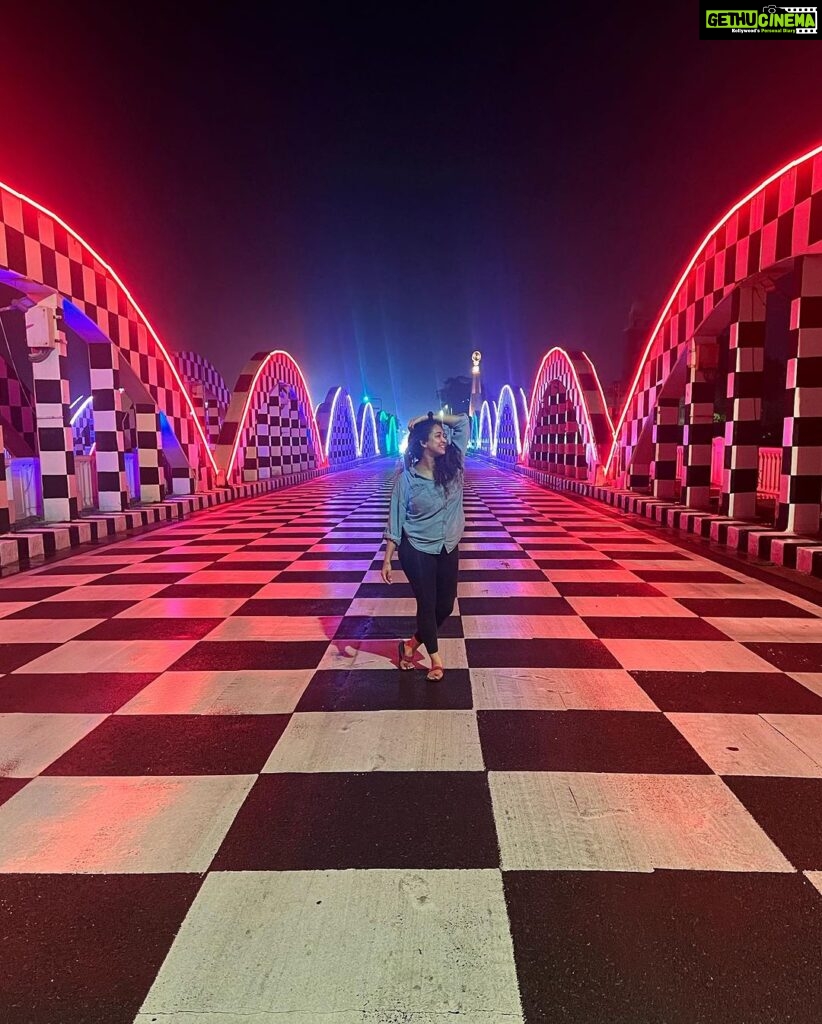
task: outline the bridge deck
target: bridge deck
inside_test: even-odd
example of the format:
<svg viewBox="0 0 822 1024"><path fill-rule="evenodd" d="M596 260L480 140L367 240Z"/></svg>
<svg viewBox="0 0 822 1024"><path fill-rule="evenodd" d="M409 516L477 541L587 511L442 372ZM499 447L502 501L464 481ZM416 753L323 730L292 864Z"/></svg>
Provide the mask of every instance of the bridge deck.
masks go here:
<svg viewBox="0 0 822 1024"><path fill-rule="evenodd" d="M822 993L822 610L817 595L717 561L615 513L553 494L489 468L472 467L458 609L441 644L449 671L441 685L398 673L391 661L414 606L407 583L380 584L378 551L388 497L389 469L374 466L202 514L184 523L70 557L0 583L0 946L3 958L0 1017L7 1024L174 1021L414 1024L444 1020L651 1024L818 1022Z"/></svg>

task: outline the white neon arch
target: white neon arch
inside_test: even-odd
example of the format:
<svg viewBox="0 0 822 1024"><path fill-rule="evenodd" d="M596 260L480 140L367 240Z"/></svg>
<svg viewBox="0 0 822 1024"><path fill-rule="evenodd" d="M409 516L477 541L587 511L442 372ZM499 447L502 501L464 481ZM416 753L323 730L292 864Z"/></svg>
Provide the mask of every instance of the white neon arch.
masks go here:
<svg viewBox="0 0 822 1024"><path fill-rule="evenodd" d="M380 453L375 415L372 404L370 401L364 404L359 434L359 454L361 455L364 448L363 441L365 434L365 426L367 415L370 411L370 415L374 444L374 450L378 456Z"/></svg>
<svg viewBox="0 0 822 1024"><path fill-rule="evenodd" d="M338 398L343 390L342 385L336 389L331 403L325 449L325 456L327 460L330 453L330 447L332 438L334 418ZM356 420L356 416L350 394L346 393L348 408L354 439L356 456L361 458L361 445Z"/></svg>
<svg viewBox="0 0 822 1024"><path fill-rule="evenodd" d="M504 403L510 405L513 415L515 430L515 437L517 456L521 459L522 451L522 447L518 412L513 390L510 385L506 384L501 388L499 396L498 403L495 407L498 411L494 428L493 438L491 451L496 458L498 446L498 432Z"/></svg>
<svg viewBox="0 0 822 1024"><path fill-rule="evenodd" d="M481 450L482 445L483 431L483 422L487 422L489 451L492 450L494 431L492 423L490 409L488 401L484 400L480 409L478 438L477 439L478 446Z"/></svg>

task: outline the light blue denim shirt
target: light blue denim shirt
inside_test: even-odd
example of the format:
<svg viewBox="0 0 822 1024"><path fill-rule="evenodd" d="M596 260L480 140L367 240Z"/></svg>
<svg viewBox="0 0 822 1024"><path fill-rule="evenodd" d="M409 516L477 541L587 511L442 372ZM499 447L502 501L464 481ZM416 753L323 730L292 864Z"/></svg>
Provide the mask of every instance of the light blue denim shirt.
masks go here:
<svg viewBox="0 0 822 1024"><path fill-rule="evenodd" d="M461 474L450 483L447 490L432 480L417 474L413 468L403 471L394 484L388 522L383 536L399 546L404 532L415 549L437 555L444 545L449 553L459 542L465 527L463 503L463 480ZM452 427L450 441L464 453L470 436L470 420L466 414Z"/></svg>

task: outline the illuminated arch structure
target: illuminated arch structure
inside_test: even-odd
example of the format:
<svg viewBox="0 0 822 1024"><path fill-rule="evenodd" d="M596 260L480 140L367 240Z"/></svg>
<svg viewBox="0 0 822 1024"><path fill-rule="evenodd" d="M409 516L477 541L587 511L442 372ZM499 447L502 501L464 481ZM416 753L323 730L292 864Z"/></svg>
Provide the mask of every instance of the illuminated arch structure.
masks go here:
<svg viewBox="0 0 822 1024"><path fill-rule="evenodd" d="M545 355L535 380L526 418L520 417L521 456L513 463L511 389L502 389L497 406L484 404L471 432L477 450L552 484L599 497L608 502L806 572L822 575L822 544L818 540L822 502L822 397L822 150L822 145L778 170L735 204L702 241L670 294L647 341L615 428L611 425L596 372L585 354L553 348ZM790 300L789 343L781 481L775 529L766 529L755 521L766 319L769 297L778 287ZM728 334L727 419L724 428L724 463L718 512L710 510L711 452L714 435L714 394L720 335ZM675 501L678 449L682 452L684 473L681 502Z"/></svg>
<svg viewBox="0 0 822 1024"><path fill-rule="evenodd" d="M596 480L599 468L612 442L612 426L599 380L593 365L584 352L569 352L554 346L543 358L535 378L524 432L523 463L533 469L576 479Z"/></svg>
<svg viewBox="0 0 822 1024"><path fill-rule="evenodd" d="M282 476L301 476L327 465L305 380L299 366L287 352L277 350L273 352L259 352L253 356L238 379L219 438L216 455L223 479L251 482Z"/></svg>
<svg viewBox="0 0 822 1024"><path fill-rule="evenodd" d="M681 445L684 455L683 504L701 514L691 518L691 528L761 556L806 568L822 556L793 534L818 534L822 493L822 448L818 426L822 412L822 377L819 370L822 333L822 145L771 175L732 207L700 244L672 291L647 341L618 421L605 469L612 480L632 488L651 488L655 500L670 507L656 509L657 519L673 523L683 512L673 505L676 450ZM782 466L776 530L763 530L755 525L759 429L763 390L765 325L768 302L776 287L789 296L788 355ZM728 333L727 419L724 430L724 466L718 515L709 515L711 446L713 437L714 371L718 361L719 335ZM684 427L679 427L678 407L684 401Z"/></svg>

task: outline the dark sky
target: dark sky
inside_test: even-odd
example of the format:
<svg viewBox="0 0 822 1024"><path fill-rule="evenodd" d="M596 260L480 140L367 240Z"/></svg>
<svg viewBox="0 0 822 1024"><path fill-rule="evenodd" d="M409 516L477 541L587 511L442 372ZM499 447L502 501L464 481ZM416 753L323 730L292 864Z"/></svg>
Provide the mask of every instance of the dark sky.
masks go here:
<svg viewBox="0 0 822 1024"><path fill-rule="evenodd" d="M588 351L606 382L620 374L622 334L633 301L655 314L696 245L732 202L774 169L822 141L822 41L699 41L697 4L634 4L586 9L584 5L299 5L300 13L274 14L274 5L200 4L185 17L161 4L137 5L130 12L108 3L6 5L0 15L0 179L52 208L114 265L170 348L196 348L211 357L231 385L253 350L286 347L305 369L315 403L331 385L347 384L356 400L365 390L404 419L432 407L442 378L469 371L471 350L481 348L488 384L530 384L542 353L554 343Z"/></svg>

